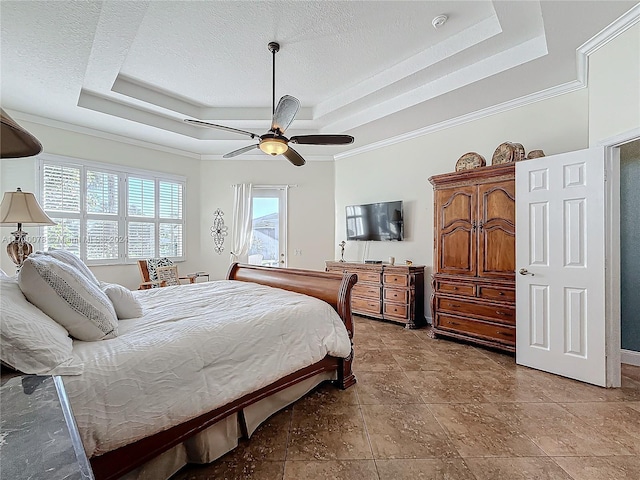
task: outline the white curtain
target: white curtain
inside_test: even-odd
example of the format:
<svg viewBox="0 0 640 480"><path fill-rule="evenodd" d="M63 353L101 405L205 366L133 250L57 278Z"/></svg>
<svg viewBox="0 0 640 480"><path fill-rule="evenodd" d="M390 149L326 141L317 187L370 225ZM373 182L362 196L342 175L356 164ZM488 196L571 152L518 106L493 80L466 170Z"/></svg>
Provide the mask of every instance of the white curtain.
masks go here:
<svg viewBox="0 0 640 480"><path fill-rule="evenodd" d="M234 185L234 203L233 212L231 262L239 261L247 264L252 231L252 184L238 184Z"/></svg>

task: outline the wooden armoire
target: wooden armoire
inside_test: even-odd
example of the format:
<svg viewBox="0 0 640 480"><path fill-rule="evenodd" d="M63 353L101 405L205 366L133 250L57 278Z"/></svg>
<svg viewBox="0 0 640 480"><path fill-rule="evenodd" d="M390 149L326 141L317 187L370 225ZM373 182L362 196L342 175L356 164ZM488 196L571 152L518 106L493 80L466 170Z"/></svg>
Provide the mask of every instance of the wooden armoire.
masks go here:
<svg viewBox="0 0 640 480"><path fill-rule="evenodd" d="M429 179L434 188L434 272L432 278L432 307L433 329L436 336L448 336L509 351L515 350L515 166L511 163L434 176Z"/></svg>

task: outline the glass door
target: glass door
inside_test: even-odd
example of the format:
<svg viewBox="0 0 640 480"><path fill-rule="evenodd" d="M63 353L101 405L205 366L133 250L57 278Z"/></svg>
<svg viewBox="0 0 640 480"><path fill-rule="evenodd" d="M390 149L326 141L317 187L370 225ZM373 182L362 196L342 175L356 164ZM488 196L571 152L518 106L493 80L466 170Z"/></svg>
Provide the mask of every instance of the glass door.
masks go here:
<svg viewBox="0 0 640 480"><path fill-rule="evenodd" d="M287 263L286 246L286 211L287 187L266 187L254 186L252 196L252 237L248 257L248 263L256 265L286 267Z"/></svg>

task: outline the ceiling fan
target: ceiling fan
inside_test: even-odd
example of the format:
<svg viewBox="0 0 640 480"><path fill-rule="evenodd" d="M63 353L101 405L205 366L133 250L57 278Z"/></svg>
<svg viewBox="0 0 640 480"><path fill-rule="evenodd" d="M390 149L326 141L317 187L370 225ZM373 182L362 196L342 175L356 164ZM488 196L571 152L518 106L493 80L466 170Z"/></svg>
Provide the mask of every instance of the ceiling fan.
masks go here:
<svg viewBox="0 0 640 480"><path fill-rule="evenodd" d="M209 128L224 130L249 136L253 139L258 137L259 143L238 149L224 155L223 158L230 158L257 148L270 155L284 155L294 166L301 166L306 163L304 158L289 145L291 143L313 145L343 145L353 143L354 137L347 135L322 134L293 136L289 138L285 137L284 133L294 119L300 107L300 101L292 96L286 95L281 98L276 107L275 102L275 54L280 50L280 45L276 42L270 42L267 47L273 54L272 98L272 112L273 116L271 128L267 133L260 135L243 130L193 119L184 119L186 123Z"/></svg>

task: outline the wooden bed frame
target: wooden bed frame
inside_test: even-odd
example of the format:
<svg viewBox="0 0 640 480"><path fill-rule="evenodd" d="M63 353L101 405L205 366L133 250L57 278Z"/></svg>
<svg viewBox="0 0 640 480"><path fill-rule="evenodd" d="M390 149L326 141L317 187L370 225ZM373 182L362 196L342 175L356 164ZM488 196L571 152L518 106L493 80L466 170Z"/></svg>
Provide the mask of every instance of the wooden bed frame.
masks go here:
<svg viewBox="0 0 640 480"><path fill-rule="evenodd" d="M235 263L229 269L226 279L255 283L272 286L318 298L330 304L340 316L346 326L352 346L351 355L345 359L327 355L323 360L288 375L271 384L212 411L207 412L191 420L112 451L90 459L96 480L107 480L116 479L137 468L159 455L228 416L254 403L322 372L337 371L337 379L334 383L341 389L346 389L357 382L352 372L353 346L353 323L351 313L351 291L358 278L355 274L338 274L298 269L286 269L246 265Z"/></svg>

